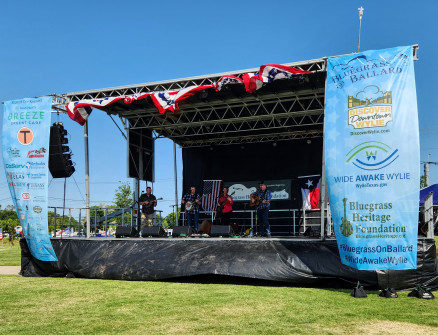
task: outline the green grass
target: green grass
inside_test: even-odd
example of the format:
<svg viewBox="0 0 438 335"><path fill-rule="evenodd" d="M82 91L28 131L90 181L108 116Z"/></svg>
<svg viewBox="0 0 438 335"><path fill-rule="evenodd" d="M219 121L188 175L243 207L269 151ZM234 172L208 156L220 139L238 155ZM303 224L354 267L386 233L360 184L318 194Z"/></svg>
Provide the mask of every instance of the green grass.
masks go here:
<svg viewBox="0 0 438 335"><path fill-rule="evenodd" d="M9 242L9 241L4 239L2 244L1 240L0 243L0 266L20 266L21 264L21 250L19 244L19 239L15 240L13 247Z"/></svg>
<svg viewBox="0 0 438 335"><path fill-rule="evenodd" d="M378 297L376 292L368 292L369 297L365 299L355 299L349 296L350 290L341 290L220 284L200 284L157 282L138 282L57 278L27 278L16 276L1 276L0 287L1 334L176 334L180 335L191 334L371 334L438 334L438 299L429 301L406 297L408 292L399 292L399 299L387 299Z"/></svg>

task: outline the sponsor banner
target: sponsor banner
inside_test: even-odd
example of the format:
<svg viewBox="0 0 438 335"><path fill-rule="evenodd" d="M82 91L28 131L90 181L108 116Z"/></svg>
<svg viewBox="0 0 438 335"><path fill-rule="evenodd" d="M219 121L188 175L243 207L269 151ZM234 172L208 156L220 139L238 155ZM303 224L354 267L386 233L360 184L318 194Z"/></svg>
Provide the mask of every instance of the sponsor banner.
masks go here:
<svg viewBox="0 0 438 335"><path fill-rule="evenodd" d="M223 186L224 185L229 187L229 194L232 194L234 191L233 200L236 201L250 201L250 194L256 192L259 188L259 181L239 181L237 182L224 182ZM270 191L272 195L272 200L290 200L291 188L291 180L266 180L265 183Z"/></svg>
<svg viewBox="0 0 438 335"><path fill-rule="evenodd" d="M2 135L2 150L7 181L14 205L27 242L32 255L36 258L43 261L58 261L52 247L48 230L48 215L47 211L48 187L48 154L50 131L52 97L41 97L9 101L5 102Z"/></svg>
<svg viewBox="0 0 438 335"><path fill-rule="evenodd" d="M324 143L327 184L335 231L342 263L351 267L362 270L403 270L416 268L419 187L420 183L419 138L417 106L412 47L398 47L390 49L366 52L328 59L327 76Z"/></svg>

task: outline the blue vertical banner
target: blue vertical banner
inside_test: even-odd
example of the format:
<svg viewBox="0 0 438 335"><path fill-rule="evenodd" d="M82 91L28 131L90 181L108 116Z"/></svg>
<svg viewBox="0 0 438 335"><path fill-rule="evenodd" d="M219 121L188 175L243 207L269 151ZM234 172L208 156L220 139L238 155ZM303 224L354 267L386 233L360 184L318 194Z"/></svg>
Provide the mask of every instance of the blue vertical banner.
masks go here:
<svg viewBox="0 0 438 335"><path fill-rule="evenodd" d="M416 268L419 201L420 171L418 117L413 58L413 47L409 46L366 52L328 59L327 66L324 148L327 184L335 232L342 263L360 270L403 270Z"/></svg>
<svg viewBox="0 0 438 335"><path fill-rule="evenodd" d="M43 261L58 261L52 247L48 230L48 165L50 130L52 97L39 97L8 101L4 103L4 111L2 135L2 150L6 177L13 202L29 248L34 257Z"/></svg>

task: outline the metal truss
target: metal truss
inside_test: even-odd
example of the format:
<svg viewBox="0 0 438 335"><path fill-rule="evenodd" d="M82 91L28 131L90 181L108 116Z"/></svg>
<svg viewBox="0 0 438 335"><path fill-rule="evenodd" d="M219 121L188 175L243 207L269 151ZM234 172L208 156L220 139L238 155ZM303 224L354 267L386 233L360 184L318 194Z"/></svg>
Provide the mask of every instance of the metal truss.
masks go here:
<svg viewBox="0 0 438 335"><path fill-rule="evenodd" d="M272 139L288 139L317 137L321 136L323 120L324 102L324 88L295 92L284 92L280 94L269 94L257 96L251 96L241 99L234 99L230 101L189 105L185 106L176 114L161 114L153 112L147 115L143 113L130 112L123 115L129 120L131 128L152 128L160 136L170 138L181 146L205 146L217 142L223 144L242 143Z"/></svg>

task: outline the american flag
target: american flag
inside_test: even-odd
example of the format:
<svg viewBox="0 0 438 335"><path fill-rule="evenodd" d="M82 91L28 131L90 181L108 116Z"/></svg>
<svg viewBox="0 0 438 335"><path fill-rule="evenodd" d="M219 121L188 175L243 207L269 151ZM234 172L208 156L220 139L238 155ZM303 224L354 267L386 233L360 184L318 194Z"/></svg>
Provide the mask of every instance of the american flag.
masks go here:
<svg viewBox="0 0 438 335"><path fill-rule="evenodd" d="M216 206L218 199L222 186L222 180L204 180L202 203L202 208L206 211L214 211L216 208Z"/></svg>
<svg viewBox="0 0 438 335"><path fill-rule="evenodd" d="M4 239L3 238L2 229L0 226L0 240Z"/></svg>

